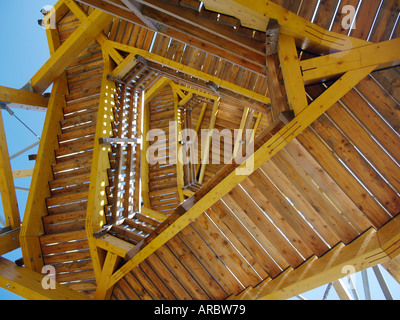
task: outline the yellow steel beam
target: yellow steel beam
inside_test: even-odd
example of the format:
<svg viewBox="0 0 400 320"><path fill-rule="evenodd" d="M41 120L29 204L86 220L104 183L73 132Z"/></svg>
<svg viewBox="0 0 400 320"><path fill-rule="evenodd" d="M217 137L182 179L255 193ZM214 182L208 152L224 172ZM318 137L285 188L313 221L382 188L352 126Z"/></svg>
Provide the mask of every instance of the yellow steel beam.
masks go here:
<svg viewBox="0 0 400 320"><path fill-rule="evenodd" d="M299 114L303 110L307 107L308 103L302 76L301 70L294 38L280 33L278 43L278 54L282 72L288 101L290 109L294 111L295 115Z"/></svg>
<svg viewBox="0 0 400 320"><path fill-rule="evenodd" d="M184 73L193 77L207 82L211 82L222 88L226 89L252 99L266 104L270 104L270 99L266 96L257 93L239 86L232 83L198 70L187 66L177 62L147 51L130 46L110 41L110 42L116 49L127 52L136 54L143 57L148 60Z"/></svg>
<svg viewBox="0 0 400 320"><path fill-rule="evenodd" d="M23 90L20 90L2 86L0 86L0 101L7 103L14 103L18 104L38 107L43 108L47 108L49 98L44 96L43 95Z"/></svg>
<svg viewBox="0 0 400 320"><path fill-rule="evenodd" d="M308 84L330 79L339 76L347 71L375 65L378 65L377 69L380 69L395 66L400 64L400 38L386 41L375 44L372 44L342 52L322 56L301 61L300 64L303 74L304 83Z"/></svg>
<svg viewBox="0 0 400 320"><path fill-rule="evenodd" d="M243 26L262 31L263 33L267 28L269 19L273 19L277 20L280 26L280 32L293 37L298 40L297 43L303 49L314 49L326 52L347 50L368 44L366 41L344 35L326 30L313 23L312 23L290 11L270 1L264 0L203 0L206 9L229 15L238 18Z"/></svg>
<svg viewBox="0 0 400 320"><path fill-rule="evenodd" d="M63 73L68 66L87 45L91 41L110 23L113 17L107 13L98 10L94 10L88 17L84 19L82 23L64 43L53 53L49 59L32 78L30 82L34 92L39 93L43 93L57 77Z"/></svg>
<svg viewBox="0 0 400 320"><path fill-rule="evenodd" d="M0 190L3 207L4 214L6 225L11 227L11 229L15 229L20 227L20 217L12 173L11 166L5 133L2 116L0 111Z"/></svg>
<svg viewBox="0 0 400 320"><path fill-rule="evenodd" d="M314 256L309 259L299 267L295 269L289 269L285 271L273 280L269 278L255 288L250 288L238 296L231 297L232 300L251 299L266 299L270 300L275 299L287 299L325 284L344 277L347 273L345 267L350 266L357 272L388 261L400 253L400 216L397 216L377 231L373 227L348 245L341 243L337 245L320 258Z"/></svg>
<svg viewBox="0 0 400 320"><path fill-rule="evenodd" d="M35 272L23 267L19 267L12 262L0 256L0 286L5 289L29 300L91 300L88 296L78 292L56 282L55 285L55 289L48 289L42 286L42 281L49 281L44 278L46 274L42 274Z"/></svg>
<svg viewBox="0 0 400 320"><path fill-rule="evenodd" d="M376 66L348 72L315 100L304 110L269 140L235 170L230 174L208 193L191 207L189 210L172 223L146 246L141 249L132 259L127 262L111 276L108 286L112 286L131 270L187 226L198 217L207 209L241 182L246 179L247 175L238 174L245 168L251 167L250 174L260 167L266 161L270 159L285 146L317 119L367 75L375 69Z"/></svg>

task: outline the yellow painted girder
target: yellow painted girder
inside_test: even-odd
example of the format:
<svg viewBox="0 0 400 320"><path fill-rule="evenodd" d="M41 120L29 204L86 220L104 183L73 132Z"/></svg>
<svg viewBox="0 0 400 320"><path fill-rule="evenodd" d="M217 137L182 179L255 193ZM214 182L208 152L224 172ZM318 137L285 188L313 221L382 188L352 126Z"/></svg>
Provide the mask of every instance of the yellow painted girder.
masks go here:
<svg viewBox="0 0 400 320"><path fill-rule="evenodd" d="M208 193L191 207L187 212L180 217L156 237L146 246L139 251L136 255L112 275L109 281L109 286L112 286L131 270L182 230L203 213L207 209L262 165L266 161L270 159L278 152L324 113L336 102L355 86L361 80L374 70L376 66L348 72L316 99L305 109L261 147L241 165L234 171L230 174ZM247 171L247 175L239 174L243 169L249 167L253 169Z"/></svg>
<svg viewBox="0 0 400 320"><path fill-rule="evenodd" d="M42 281L45 275L30 270L24 267L19 267L12 262L0 256L0 287L1 287L20 296L29 300L92 300L87 296L78 292L56 282L56 286L55 289L45 289L42 285Z"/></svg>
<svg viewBox="0 0 400 320"><path fill-rule="evenodd" d="M57 77L63 73L68 66L79 54L111 21L114 18L108 14L97 9L84 19L82 23L73 33L53 54L49 59L32 78L30 82L35 93L43 93L54 81Z"/></svg>
<svg viewBox="0 0 400 320"><path fill-rule="evenodd" d="M252 99L266 104L270 103L269 97L265 96L239 86L232 83L193 68L187 66L175 61L166 58L150 52L130 46L111 41L110 42L116 49L127 52L136 54L143 57L148 60L184 73L193 77L207 82L211 82L222 88L226 89Z"/></svg>

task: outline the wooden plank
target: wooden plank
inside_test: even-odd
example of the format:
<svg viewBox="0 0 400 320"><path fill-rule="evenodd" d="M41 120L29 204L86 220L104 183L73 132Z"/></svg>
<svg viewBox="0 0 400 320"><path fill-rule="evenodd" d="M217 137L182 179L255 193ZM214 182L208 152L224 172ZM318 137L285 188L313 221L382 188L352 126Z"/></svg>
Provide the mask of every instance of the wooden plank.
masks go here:
<svg viewBox="0 0 400 320"><path fill-rule="evenodd" d="M358 123L354 118L352 118L346 110L337 104L330 109L327 114L355 145L357 148L379 172L397 191L400 190L400 182L398 178L400 174L400 170L397 165L386 153ZM389 149L392 150L396 153L398 148L393 148ZM386 128L387 134L390 135L389 128ZM345 102L349 102L346 98ZM381 128L384 130L385 127ZM392 137L395 138L399 137Z"/></svg>
<svg viewBox="0 0 400 320"><path fill-rule="evenodd" d="M158 255L154 254L146 259L147 264L152 268L159 278L174 296L178 300L188 300L192 299L192 298L179 281L180 280L176 279L172 273L161 260Z"/></svg>
<svg viewBox="0 0 400 320"><path fill-rule="evenodd" d="M373 194L391 214L397 214L400 206L400 199L396 193L372 167L357 151L347 138L341 134L325 116L323 116L318 121L313 124L313 127L321 136L332 149L359 178L362 182Z"/></svg>
<svg viewBox="0 0 400 320"><path fill-rule="evenodd" d="M2 114L0 113L0 190L3 208L5 223L6 221L6 226L10 226L12 230L13 229L19 228L21 223L14 183L7 143Z"/></svg>
<svg viewBox="0 0 400 320"><path fill-rule="evenodd" d="M208 246L193 227L189 225L189 227L183 230L179 235L179 237L193 253L204 267L205 267L228 295L236 292L237 293L243 290L243 288L236 278L232 274L226 266L218 257L214 251Z"/></svg>
<svg viewBox="0 0 400 320"><path fill-rule="evenodd" d="M262 246L259 241L255 241L254 235L248 231L247 227L242 223L239 219L224 202L220 201L214 204L210 211L220 219L225 225L237 238L253 257L265 270L269 275L274 276L278 275L282 270L275 260L271 256L265 241Z"/></svg>
<svg viewBox="0 0 400 320"><path fill-rule="evenodd" d="M296 266L300 264L303 260L295 249L269 220L253 201L250 197L245 194L244 190L239 187L236 187L227 194L230 196L225 196L223 199L226 204L231 208L234 214L238 216L241 222L245 224L248 229L256 236L261 245L265 246L266 249L270 255L282 269L286 269L289 265Z"/></svg>
<svg viewBox="0 0 400 320"><path fill-rule="evenodd" d="M167 246L162 246L156 253L158 257L162 260L165 265L171 272L175 278L179 279L179 280L183 287L188 293L192 299L199 300L208 300L209 298L205 291L200 286L195 279L185 268L177 258L173 254L168 248Z"/></svg>
<svg viewBox="0 0 400 320"><path fill-rule="evenodd" d="M280 214L283 218L299 236L302 240L313 252L315 254L319 256L326 252L328 247L324 241L320 237L299 214L286 199L265 176L262 172L257 171L248 178L262 193L268 201Z"/></svg>
<svg viewBox="0 0 400 320"><path fill-rule="evenodd" d="M290 156L306 173L324 194L328 198L331 200L334 205L340 212L358 232L361 233L368 229L371 225L371 223L363 213L335 181L300 143L296 140L293 140L285 149L290 155Z"/></svg>
<svg viewBox="0 0 400 320"><path fill-rule="evenodd" d="M175 256L179 257L180 261L183 265L199 284L206 293L209 298L213 300L222 299L226 298L226 294L221 287L211 275L205 267L201 264L197 258L178 237L175 237L167 243L168 248L172 251Z"/></svg>
<svg viewBox="0 0 400 320"><path fill-rule="evenodd" d="M268 279L259 286L246 292L240 297L234 297L234 299L253 299L257 297L261 299L287 299L301 293L305 292L343 277L343 267L350 265L354 267L357 272L388 261L391 258L385 250L388 246L398 254L399 226L399 216L377 231L373 227L348 245L339 244L325 255L318 259L311 259L295 270L287 270L274 280ZM385 240L385 247L382 241L383 237Z"/></svg>
<svg viewBox="0 0 400 320"><path fill-rule="evenodd" d="M347 244L360 234L348 223L347 219L343 219L340 213L336 208L333 203L328 200L308 177L301 168L297 167L292 161L281 152L272 160L265 164L262 168L269 176L276 186L292 201L294 205L303 215L308 221L312 221L313 228L326 240L332 246L338 242L338 238L343 242ZM335 234L330 234L331 231ZM288 185L291 187L286 187Z"/></svg>
<svg viewBox="0 0 400 320"><path fill-rule="evenodd" d="M334 180L341 188L352 200L368 219L377 227L381 226L388 221L389 216L367 192L362 186L329 151L322 141L309 130L305 130L302 135L297 137L298 140L313 157L317 160L320 165Z"/></svg>

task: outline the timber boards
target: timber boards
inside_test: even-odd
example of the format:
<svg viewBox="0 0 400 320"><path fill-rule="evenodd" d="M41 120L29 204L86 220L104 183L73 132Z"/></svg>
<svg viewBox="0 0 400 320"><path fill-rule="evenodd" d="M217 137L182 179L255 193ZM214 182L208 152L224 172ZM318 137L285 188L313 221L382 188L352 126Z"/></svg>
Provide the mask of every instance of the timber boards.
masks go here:
<svg viewBox="0 0 400 320"><path fill-rule="evenodd" d="M167 215L171 215L180 202L177 186L177 177L175 160L175 156L172 151L171 147L175 147L171 135L169 128L169 123L175 120L173 91L172 93L172 87L168 86L162 90L149 102L148 106L150 110L150 115L149 130L155 129L164 131L166 139L165 142L166 147L164 156L155 152L155 159L149 158L149 196L152 209ZM158 139L154 137L154 141L149 143L150 149L155 147L156 143L162 143Z"/></svg>
<svg viewBox="0 0 400 320"><path fill-rule="evenodd" d="M61 122L61 132L58 136L59 148L55 150L56 162L52 167L54 180L48 182L52 194L46 201L48 215L43 217L44 233L40 238L44 264L55 266L57 281L73 289L93 296L96 288L96 283L85 228L86 212L95 133L103 67L103 60L101 47L93 41L82 52L66 70L69 93L66 97L66 106L64 110L64 118ZM59 35L62 43L68 38L79 24L70 12L58 24Z"/></svg>

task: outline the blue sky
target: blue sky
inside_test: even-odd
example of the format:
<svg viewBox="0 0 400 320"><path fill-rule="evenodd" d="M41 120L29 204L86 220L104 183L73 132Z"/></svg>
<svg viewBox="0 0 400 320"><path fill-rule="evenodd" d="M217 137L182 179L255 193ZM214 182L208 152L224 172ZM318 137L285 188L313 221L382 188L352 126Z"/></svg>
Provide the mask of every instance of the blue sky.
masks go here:
<svg viewBox="0 0 400 320"><path fill-rule="evenodd" d="M49 54L45 30L38 25L37 21L44 16L39 12L42 7L55 4L56 0L24 0L8 1L2 0L0 4L0 41L3 45L0 51L0 85L18 89L24 86L29 80L49 58ZM38 141L39 140L14 117L2 110L2 114L5 128L9 153L11 155ZM45 113L41 112L13 109L13 112L37 134L41 136ZM37 147L10 161L13 170L34 168L34 161L28 161L28 155L37 153ZM23 214L27 198L29 192L16 190L21 217ZM29 188L31 178L23 178L14 180L16 186L20 187ZM0 288L0 300L20 298ZM22 256L20 250L16 250L4 256L13 261Z"/></svg>
<svg viewBox="0 0 400 320"><path fill-rule="evenodd" d="M16 88L22 88L29 80L49 58L49 54L45 30L38 25L37 20L42 18L40 10L43 6L55 4L56 0L22 0L10 1L2 0L0 6L0 41L3 45L0 51L0 85ZM11 155L39 140L23 126L17 119L6 112L2 111L10 156ZM44 121L45 113L41 112L13 109L14 113L36 133L40 136ZM10 161L13 170L33 168L34 162L28 160L28 154L33 154L37 152L37 147ZM382 269L395 299L400 300L400 285L396 282ZM384 299L375 279L372 270L368 270L374 299ZM28 194L28 192L16 190L21 217L23 215ZM309 293L304 294L305 298L321 300L326 288L324 286ZM31 178L15 179L15 186L29 188ZM0 289L0 300L20 298L1 288ZM22 257L19 249L4 256L12 261ZM360 298L363 299L361 275L356 275L356 283L359 287ZM336 293L331 289L328 299L337 299ZM2 212L2 207L0 203L0 212Z"/></svg>

